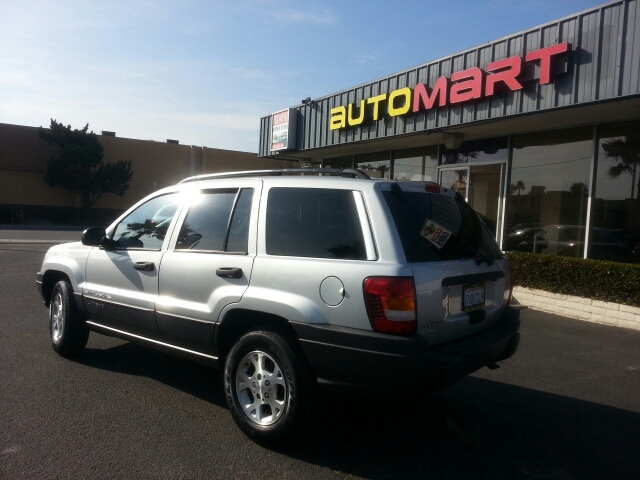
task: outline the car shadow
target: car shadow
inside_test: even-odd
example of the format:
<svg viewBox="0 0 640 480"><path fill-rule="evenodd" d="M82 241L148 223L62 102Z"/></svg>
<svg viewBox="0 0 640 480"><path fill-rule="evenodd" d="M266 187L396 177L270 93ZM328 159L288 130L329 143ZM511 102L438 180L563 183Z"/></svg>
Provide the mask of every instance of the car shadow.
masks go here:
<svg viewBox="0 0 640 480"><path fill-rule="evenodd" d="M458 479L636 479L640 466L640 413L471 376L463 379L447 390L430 394L398 395L383 389L366 393L351 393L323 390L313 418L314 425L306 439L295 446L275 453L323 467L339 476L373 479L419 478ZM120 373L147 377L226 409L221 373L203 365L129 343L103 349L89 348L74 361L91 367Z"/></svg>
<svg viewBox="0 0 640 480"><path fill-rule="evenodd" d="M147 377L193 396L222 407L226 408L226 402L222 387L222 372L191 360L178 357L128 342L107 348L86 348L81 355L73 358L75 362L94 368L105 370L122 374Z"/></svg>
<svg viewBox="0 0 640 480"><path fill-rule="evenodd" d="M414 478L517 479L521 478L584 479L636 479L640 470L640 414L576 399L468 376L448 390L425 396L393 397L387 394L333 396L319 413L318 426L311 441L288 454L297 458L356 476L371 479Z"/></svg>

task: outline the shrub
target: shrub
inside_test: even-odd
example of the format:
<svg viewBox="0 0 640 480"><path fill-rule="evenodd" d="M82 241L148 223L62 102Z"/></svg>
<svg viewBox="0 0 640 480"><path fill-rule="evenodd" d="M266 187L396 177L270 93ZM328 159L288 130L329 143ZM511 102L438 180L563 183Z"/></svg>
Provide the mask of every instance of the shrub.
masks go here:
<svg viewBox="0 0 640 480"><path fill-rule="evenodd" d="M507 252L506 254L510 261L514 285L543 290L555 293L577 296L640 307L640 265L539 254L516 252Z"/></svg>

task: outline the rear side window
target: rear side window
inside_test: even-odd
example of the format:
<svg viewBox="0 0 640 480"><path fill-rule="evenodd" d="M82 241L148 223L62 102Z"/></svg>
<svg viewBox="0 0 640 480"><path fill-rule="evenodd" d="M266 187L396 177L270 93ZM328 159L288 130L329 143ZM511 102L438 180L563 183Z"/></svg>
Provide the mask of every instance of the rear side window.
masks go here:
<svg viewBox="0 0 640 480"><path fill-rule="evenodd" d="M274 255L365 260L366 254L362 229L358 215L353 191L348 190L293 188L272 188L269 192L267 207L266 248L268 254Z"/></svg>
<svg viewBox="0 0 640 480"><path fill-rule="evenodd" d="M175 250L246 253L248 237L251 200L254 189L245 189L239 190L233 189L231 190L214 190L204 191L193 201L181 228Z"/></svg>
<svg viewBox="0 0 640 480"><path fill-rule="evenodd" d="M502 256L501 252L496 244L490 231L473 210L461 197L452 197L447 195L413 191L405 192L398 188L391 191L384 191L383 196L390 210L400 237L407 262L421 262L473 258L480 256Z"/></svg>

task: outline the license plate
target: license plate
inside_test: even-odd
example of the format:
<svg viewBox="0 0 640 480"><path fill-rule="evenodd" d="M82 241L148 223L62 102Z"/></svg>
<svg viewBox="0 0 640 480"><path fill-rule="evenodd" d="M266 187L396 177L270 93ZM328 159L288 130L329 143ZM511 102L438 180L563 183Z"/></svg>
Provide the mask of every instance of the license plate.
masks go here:
<svg viewBox="0 0 640 480"><path fill-rule="evenodd" d="M463 286L462 305L462 311L467 312L482 308L485 306L485 287L484 283L477 283Z"/></svg>

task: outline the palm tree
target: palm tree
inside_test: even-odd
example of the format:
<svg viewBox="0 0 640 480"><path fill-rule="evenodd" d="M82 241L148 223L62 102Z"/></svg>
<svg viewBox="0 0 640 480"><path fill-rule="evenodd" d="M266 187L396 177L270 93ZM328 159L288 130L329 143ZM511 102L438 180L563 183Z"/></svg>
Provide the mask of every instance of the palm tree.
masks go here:
<svg viewBox="0 0 640 480"><path fill-rule="evenodd" d="M588 196L588 188L586 184L582 182L576 182L578 183L573 183L570 188L570 194L577 197L580 196Z"/></svg>
<svg viewBox="0 0 640 480"><path fill-rule="evenodd" d="M518 193L516 194L520 195L521 191L524 191L526 188L526 184L521 180L519 180L515 185L511 185L510 188L512 194L517 191Z"/></svg>
<svg viewBox="0 0 640 480"><path fill-rule="evenodd" d="M640 163L640 133L636 131L630 133L623 138L616 138L602 144L602 146L605 152L605 156L617 162L615 166L609 167L608 172L609 176L613 178L617 178L624 173L628 173L632 176L631 197L633 200L640 191L640 181L636 184L638 166ZM635 191L636 187L638 187L638 192ZM637 199L640 200L640 194Z"/></svg>
<svg viewBox="0 0 640 480"><path fill-rule="evenodd" d="M468 163L476 159L478 155L478 151L469 151L455 150L453 151L446 151L442 153L442 165L456 164L461 163Z"/></svg>
<svg viewBox="0 0 640 480"><path fill-rule="evenodd" d="M615 166L608 167L608 175L612 178L617 178L624 173L630 174L632 178L631 187L631 194L630 199L635 205L629 213L630 225L636 225L632 228L635 232L636 240L639 233L637 225L640 224L640 176L638 171L638 167L640 163L640 133L637 128L637 123L634 128L623 138L614 138L607 142L603 142L602 146L605 152L606 157L617 162Z"/></svg>

